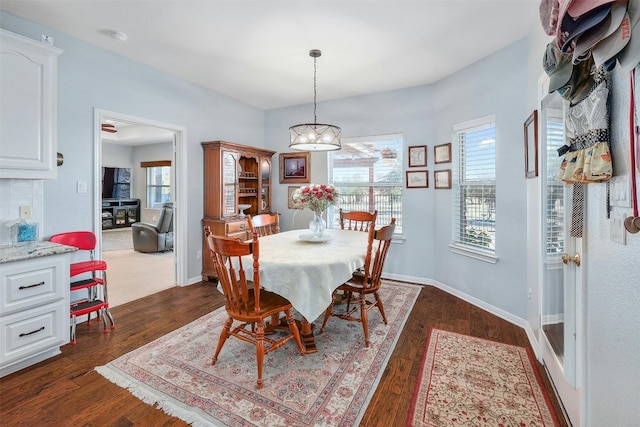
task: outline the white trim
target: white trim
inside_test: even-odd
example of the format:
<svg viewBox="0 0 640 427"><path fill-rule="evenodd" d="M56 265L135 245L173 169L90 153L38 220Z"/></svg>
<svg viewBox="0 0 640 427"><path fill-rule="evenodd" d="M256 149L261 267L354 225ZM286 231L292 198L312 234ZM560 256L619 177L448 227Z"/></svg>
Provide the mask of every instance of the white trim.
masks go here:
<svg viewBox="0 0 640 427"><path fill-rule="evenodd" d="M174 250L176 261L176 282L179 287L189 284L187 277L187 235L188 231L187 224L188 212L187 191L186 143L187 139L187 128L183 126L162 122L98 108L94 108L94 198L93 202L94 210L94 231L97 235L101 230L101 215L99 199L101 194L99 173L102 163L101 123L103 118L107 117L120 121L124 121L167 129L174 132L175 174L176 178L174 200L174 219L175 233ZM101 239L98 239L97 254L102 254Z"/></svg>
<svg viewBox="0 0 640 427"><path fill-rule="evenodd" d="M451 248L451 252L455 253L493 264L496 264L498 260L498 256L492 253L478 249L471 248L471 247L455 243L453 243L448 246Z"/></svg>
<svg viewBox="0 0 640 427"><path fill-rule="evenodd" d="M346 137L342 137L342 142L350 142L348 143L361 142L383 141L388 140L403 140L404 138L403 133L394 133L390 134L386 134L378 135L378 134L370 136Z"/></svg>
<svg viewBox="0 0 640 427"><path fill-rule="evenodd" d="M491 114L473 119L452 125L452 129L453 133L459 133L463 131L467 131L475 128L480 129L492 127L495 127L495 114Z"/></svg>
<svg viewBox="0 0 640 427"><path fill-rule="evenodd" d="M514 315L504 310L489 304L473 296L467 294L440 282L436 280L411 276L384 273L384 278L411 283L423 285L430 285L438 288L471 304L503 319L515 325L525 329L530 328L528 322L524 319Z"/></svg>

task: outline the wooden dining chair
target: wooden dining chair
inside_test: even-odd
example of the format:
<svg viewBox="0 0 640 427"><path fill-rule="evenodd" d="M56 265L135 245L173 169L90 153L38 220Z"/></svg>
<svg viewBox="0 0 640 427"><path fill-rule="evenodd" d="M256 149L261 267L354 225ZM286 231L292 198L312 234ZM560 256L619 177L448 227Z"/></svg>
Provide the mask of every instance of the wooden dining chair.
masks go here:
<svg viewBox="0 0 640 427"><path fill-rule="evenodd" d="M212 235L206 227L205 234L218 277L225 299L225 307L228 317L220 334L216 350L211 363L215 365L222 347L230 335L256 346L257 382L257 389L263 388L263 362L266 354L281 347L290 340L294 339L301 354L306 354L292 312L292 304L280 295L261 289L259 271L259 243L258 236L255 232L251 241L243 242L236 239ZM276 339L265 335L265 319L277 318L280 313L285 313L289 333ZM242 256L251 256L252 280L247 279ZM241 323L232 328L234 321Z"/></svg>
<svg viewBox="0 0 640 427"><path fill-rule="evenodd" d="M342 208L339 211L340 223L341 229L353 230L367 232L371 228L375 228L375 225L377 217L377 210L375 210L371 213L366 211L356 211L344 212Z"/></svg>
<svg viewBox="0 0 640 427"><path fill-rule="evenodd" d="M358 231L368 232L375 229L375 225L377 218L377 209L372 212L362 211L354 211L346 212L340 207L339 214L341 229L353 230ZM341 302L346 300L349 305L352 295L348 292L344 292L340 297ZM371 232L369 235L368 246L370 247L372 243L373 235ZM354 275L362 276L362 269L360 268L354 272Z"/></svg>
<svg viewBox="0 0 640 427"><path fill-rule="evenodd" d="M350 321L357 321L362 323L364 333L365 345L369 348L368 311L377 306L386 325L387 321L382 301L379 296L379 292L382 282L382 272L395 228L396 219L392 218L391 223L377 230L370 229L373 239L372 244L368 246L363 275L356 274L347 282L337 288L348 294L358 295L359 307L355 306L351 308L348 304L344 313L333 313L333 302L326 310L320 333L324 332L329 318L333 316ZM367 296L373 294L375 301L371 302L366 300ZM359 310L361 312L359 317L352 316ZM336 292L334 290L333 299L335 301Z"/></svg>
<svg viewBox="0 0 640 427"><path fill-rule="evenodd" d="M253 228L260 238L261 237L268 235L276 234L280 232L279 220L280 212L276 212L273 214L261 214L253 216L248 216L248 220L252 222Z"/></svg>

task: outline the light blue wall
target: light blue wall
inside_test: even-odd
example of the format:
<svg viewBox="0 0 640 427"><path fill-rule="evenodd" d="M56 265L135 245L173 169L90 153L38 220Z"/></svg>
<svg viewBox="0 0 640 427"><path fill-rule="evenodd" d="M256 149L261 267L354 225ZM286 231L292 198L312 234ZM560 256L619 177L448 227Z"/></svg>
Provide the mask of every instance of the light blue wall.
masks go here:
<svg viewBox="0 0 640 427"><path fill-rule="evenodd" d="M496 113L498 170L498 264L492 265L450 253L451 190L407 190L405 204L406 228L413 230L404 243L395 245L387 266L391 272L440 282L520 318L529 318L526 297L526 187L523 170L522 123L536 106L536 87L545 40L535 30L532 36L433 85L321 103L317 106L319 120L342 125L345 137L403 132L406 145L428 145L430 181L434 170L432 146L450 141L452 124L492 113ZM75 194L76 180L92 181L93 137L93 107L185 126L188 130L189 204L188 252L193 253L201 248L202 184L202 152L199 142L218 138L287 152L288 126L312 119L312 105L307 105L263 112L199 86L181 80L0 11L1 27L37 40L42 33L54 36L57 46L65 50L59 61L59 150L66 156L57 180L44 182L44 236L64 230L70 222L81 228L91 228L94 194ZM583 392L586 397L587 427L607 425L640 425L637 385L640 381L640 235L627 235L627 246L611 242L604 210L604 185L595 185L588 188L587 225L588 259L586 263L585 362ZM628 153L621 144L625 143L625 106L628 101L627 76L613 75L612 139L615 164L628 163ZM302 227L308 220L301 211L295 218L287 209L285 184L274 188L274 207L283 213L283 228ZM312 157L312 181L326 180L326 155L316 152ZM198 275L202 266L195 260L187 265L189 278ZM277 154L274 158L274 178L279 167ZM629 175L629 170L616 167L616 173ZM2 189L18 184L11 180Z"/></svg>
<svg viewBox="0 0 640 427"><path fill-rule="evenodd" d="M264 111L255 108L197 85L176 78L165 73L86 43L62 33L0 11L0 20L2 28L36 40L43 34L53 36L56 46L64 50L58 61L58 151L65 155L64 165L58 169L58 179L44 182L44 209L46 213L41 235L45 237L68 229L70 223L79 229L93 229L94 194L90 191L82 194L76 193L76 181L86 181L92 189L94 148L94 108L102 109L188 128L188 137L186 153L189 181L187 188L188 207L182 207L181 212L187 213L187 239L189 243L187 273L188 278L197 277L201 274L201 261L197 260L195 254L201 248L202 234L201 223L203 207L203 160L200 142L215 139L220 139L261 147L264 141Z"/></svg>
<svg viewBox="0 0 640 427"><path fill-rule="evenodd" d="M110 143L102 143L102 166L111 167L126 167L131 168L132 172L131 183L131 197L140 199L140 221L154 223L156 222L159 209L147 209L146 198L146 169L141 167L140 163L146 161L172 160L173 156L173 142L165 142L131 147ZM175 197L175 184L173 187Z"/></svg>
<svg viewBox="0 0 640 427"><path fill-rule="evenodd" d="M527 96L527 50L523 40L480 62L432 85L320 103L317 110L319 122L336 124L342 128L344 138L380 134L403 133L405 145L427 145L430 188L404 190L403 228L412 232L406 234L404 242L393 246L385 269L390 273L437 280L485 302L522 318L526 317L526 282L523 268L525 260L524 230L521 223L526 211L523 165L522 125L530 112L521 100ZM495 265L451 253L448 246L451 242L452 191L433 189L433 170L450 168L451 164L434 166L433 146L451 142L452 126L456 123L488 115L496 114L498 178L497 199L497 254L500 259ZM313 107L307 105L268 111L266 115L266 145L280 152L288 150L288 127L296 123L310 121ZM276 191L274 204L282 214L283 228L302 227L309 219L309 212L287 209L286 186L282 184ZM324 182L327 176L326 153L313 153L311 181ZM293 213L297 219L292 223Z"/></svg>
<svg viewBox="0 0 640 427"><path fill-rule="evenodd" d="M157 221L160 209L147 209L146 178L147 169L140 167L140 163L146 161L172 160L173 152L173 143L171 142L153 144L138 146L133 148L132 156L134 161L133 166L135 181L134 185L136 197L141 200L141 215L140 220L143 222L157 223ZM175 194L176 186L172 185L172 197L175 201Z"/></svg>
<svg viewBox="0 0 640 427"><path fill-rule="evenodd" d="M609 425L640 426L640 233L634 234L626 233L626 246L610 240L610 223L606 211L606 185L588 185L587 190L587 233L585 237L588 257L585 261L587 280L584 287L586 329L585 334L585 385L588 390L586 408L589 427ZM623 75L617 67L611 74L612 89L610 96L612 157L614 164L614 175L625 179L628 184L630 178L629 123L629 75ZM623 212L625 216L632 215L630 208L613 208L617 212ZM636 98L636 110L640 113L640 100ZM636 67L636 76L640 75L640 67ZM636 97L640 86L636 81ZM640 185L640 173L636 177Z"/></svg>
<svg viewBox="0 0 640 427"><path fill-rule="evenodd" d="M405 145L428 145L431 151L434 143L433 134L432 90L429 85L401 90L349 98L318 104L318 123L329 123L339 126L343 129L343 137L355 137L373 135L403 133ZM416 277L430 277L434 255L432 244L434 221L434 189L411 189L405 192L403 218L405 230L411 230L404 243L395 245L389 254L388 265L391 272ZM306 105L267 111L266 116L266 136L267 146L279 152L291 152L288 146L289 136L288 127L294 124L313 121L313 105ZM287 185L281 184L274 189L274 206L281 214L281 228L286 229L307 227L312 214L307 210L288 210L287 205ZM322 183L327 181L327 153L312 153L311 162L311 182ZM279 171L279 159L274 155L274 170ZM429 154L429 172L433 169L433 156Z"/></svg>

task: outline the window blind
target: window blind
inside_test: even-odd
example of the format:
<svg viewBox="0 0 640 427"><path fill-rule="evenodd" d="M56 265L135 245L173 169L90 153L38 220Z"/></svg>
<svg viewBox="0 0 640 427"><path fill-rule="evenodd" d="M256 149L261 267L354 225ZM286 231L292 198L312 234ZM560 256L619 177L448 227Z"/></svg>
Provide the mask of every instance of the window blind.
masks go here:
<svg viewBox="0 0 640 427"><path fill-rule="evenodd" d="M453 181L454 203L453 239L455 243L473 248L486 250L495 251L496 214L496 140L494 116L487 117L458 125L454 127L454 140L456 144L456 155L454 161Z"/></svg>
<svg viewBox="0 0 640 427"><path fill-rule="evenodd" d="M564 144L565 139L564 130L564 123L560 112L554 116L550 114L546 121L546 136L547 144L546 149L545 202L546 227L545 234L546 254L551 255L558 254L564 252L564 215L563 182L555 178L563 157L558 156L557 149Z"/></svg>

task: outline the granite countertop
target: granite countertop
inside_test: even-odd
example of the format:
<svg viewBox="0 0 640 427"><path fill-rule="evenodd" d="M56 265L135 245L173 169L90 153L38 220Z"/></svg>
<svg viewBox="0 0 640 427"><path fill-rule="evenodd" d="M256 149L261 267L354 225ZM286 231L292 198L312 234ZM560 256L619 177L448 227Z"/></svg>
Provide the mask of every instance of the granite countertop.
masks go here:
<svg viewBox="0 0 640 427"><path fill-rule="evenodd" d="M46 241L40 242L33 242L15 245L4 246L0 246L0 264L14 261L25 260L47 256L67 253L77 251L76 247L59 244Z"/></svg>

